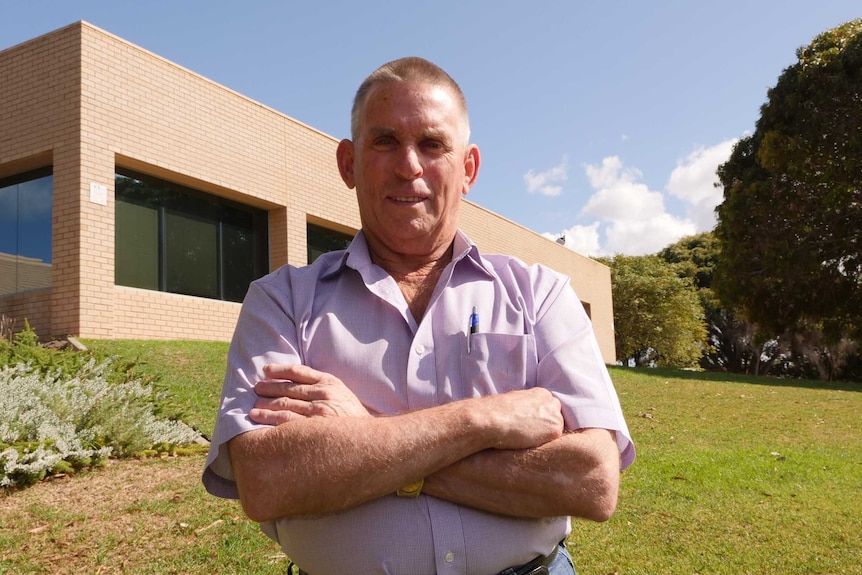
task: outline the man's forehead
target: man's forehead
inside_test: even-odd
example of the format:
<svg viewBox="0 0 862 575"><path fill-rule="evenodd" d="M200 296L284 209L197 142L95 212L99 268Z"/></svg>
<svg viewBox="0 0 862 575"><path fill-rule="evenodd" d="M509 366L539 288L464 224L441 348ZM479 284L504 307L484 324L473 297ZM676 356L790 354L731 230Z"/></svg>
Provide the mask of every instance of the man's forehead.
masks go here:
<svg viewBox="0 0 862 575"><path fill-rule="evenodd" d="M422 81L403 81L391 80L378 83L371 88L366 98L366 106L379 100L388 100L394 97L412 97L419 101L426 100L430 101L449 102L458 107L456 96L450 88L445 85Z"/></svg>
<svg viewBox="0 0 862 575"><path fill-rule="evenodd" d="M406 81L389 81L375 85L369 92L361 114L366 130L378 134L393 133L409 124L429 134L446 135L451 129L450 121L466 121L466 112L459 104L459 100L448 86L426 82ZM387 116L392 122L386 121Z"/></svg>

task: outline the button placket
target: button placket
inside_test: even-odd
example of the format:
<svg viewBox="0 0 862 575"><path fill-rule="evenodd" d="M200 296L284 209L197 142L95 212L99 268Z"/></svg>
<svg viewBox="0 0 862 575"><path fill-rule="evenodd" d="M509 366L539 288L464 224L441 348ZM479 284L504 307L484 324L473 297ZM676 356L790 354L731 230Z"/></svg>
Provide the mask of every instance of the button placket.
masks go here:
<svg viewBox="0 0 862 575"><path fill-rule="evenodd" d="M429 408L435 406L437 379L436 370L433 364L434 342L433 333L430 318L426 318L414 334L409 346L406 350L406 371L405 375L407 402L409 409L413 410Z"/></svg>

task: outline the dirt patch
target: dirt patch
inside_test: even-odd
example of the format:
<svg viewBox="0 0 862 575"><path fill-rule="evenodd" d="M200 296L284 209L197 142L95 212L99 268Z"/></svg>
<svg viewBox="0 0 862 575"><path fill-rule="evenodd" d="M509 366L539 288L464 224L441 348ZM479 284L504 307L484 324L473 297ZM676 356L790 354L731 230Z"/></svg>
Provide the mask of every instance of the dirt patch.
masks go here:
<svg viewBox="0 0 862 575"><path fill-rule="evenodd" d="M136 500L156 495L165 483L179 479L191 480L202 471L201 457L177 457L172 459L119 461L107 460L106 468L82 474L50 479L26 489L9 494L2 498L2 516L11 510L25 509L34 504L47 505L72 512L84 512L88 515L95 515L105 511L109 512Z"/></svg>
<svg viewBox="0 0 862 575"><path fill-rule="evenodd" d="M77 476L50 480L18 492L0 496L0 573L8 566L15 572L36 573L126 573L158 556L169 556L186 544L199 545L202 538L218 531L218 526L225 523L234 525L245 520L236 503L213 498L205 494L200 481L204 460L203 455L139 461L109 461L107 468Z"/></svg>

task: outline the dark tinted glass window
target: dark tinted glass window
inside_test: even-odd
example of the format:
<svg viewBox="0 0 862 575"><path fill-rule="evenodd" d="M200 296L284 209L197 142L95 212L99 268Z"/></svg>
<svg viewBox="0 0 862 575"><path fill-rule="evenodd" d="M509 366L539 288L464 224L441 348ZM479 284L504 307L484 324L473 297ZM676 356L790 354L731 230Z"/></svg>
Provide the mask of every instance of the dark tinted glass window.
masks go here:
<svg viewBox="0 0 862 575"><path fill-rule="evenodd" d="M116 176L116 227L115 280L116 284L231 301L242 301L250 282L268 272L268 240L267 215L265 211L233 203L224 199L131 171L118 169Z"/></svg>
<svg viewBox="0 0 862 575"><path fill-rule="evenodd" d="M237 211L225 214L221 226L221 258L223 268L232 271L224 277L222 284L225 294L225 299L241 302L250 283L243 278L257 277L254 263L259 256L258 252L266 250L267 246L255 241L255 234L249 231L255 229L255 219L253 215L247 212Z"/></svg>
<svg viewBox="0 0 862 575"><path fill-rule="evenodd" d="M319 256L327 252L346 249L354 237L351 235L331 230L327 228L309 223L307 225L307 260L309 264L316 260Z"/></svg>
<svg viewBox="0 0 862 575"><path fill-rule="evenodd" d="M155 290L159 290L159 209L118 199L116 203L115 233L115 280L116 284Z"/></svg>
<svg viewBox="0 0 862 575"><path fill-rule="evenodd" d="M52 213L53 179L50 167L0 180L0 295L51 287L52 247Z"/></svg>

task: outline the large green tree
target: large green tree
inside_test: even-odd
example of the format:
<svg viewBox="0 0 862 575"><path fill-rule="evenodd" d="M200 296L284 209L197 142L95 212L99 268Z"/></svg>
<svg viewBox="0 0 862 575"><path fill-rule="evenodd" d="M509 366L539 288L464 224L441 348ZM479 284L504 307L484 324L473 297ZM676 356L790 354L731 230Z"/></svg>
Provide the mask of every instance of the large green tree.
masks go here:
<svg viewBox="0 0 862 575"><path fill-rule="evenodd" d="M611 268L612 289L614 304L614 321L617 358L625 363L631 362L639 366L646 365L688 367L697 365L705 345L706 331L703 319L703 311L695 288L690 280L679 276L671 265L654 255L646 256L630 256L618 255L613 258L601 260Z"/></svg>
<svg viewBox="0 0 862 575"><path fill-rule="evenodd" d="M783 71L764 104L754 133L738 142L729 160L717 170L724 191L724 202L717 208L718 222L715 232L720 242L722 256L716 267L713 286L726 308L739 310L768 337L815 327L833 341L862 335L862 140L862 19L850 22L817 36L811 44L797 50L798 61Z"/></svg>
<svg viewBox="0 0 862 575"><path fill-rule="evenodd" d="M707 328L707 344L699 361L701 367L710 370L743 373L757 372L759 360L763 355L761 347L756 343L752 326L735 314L721 305L712 288L714 269L720 259L720 244L712 232L704 232L694 235L685 237L657 252L659 257L673 266L677 274L690 280L696 289L702 306Z"/></svg>

